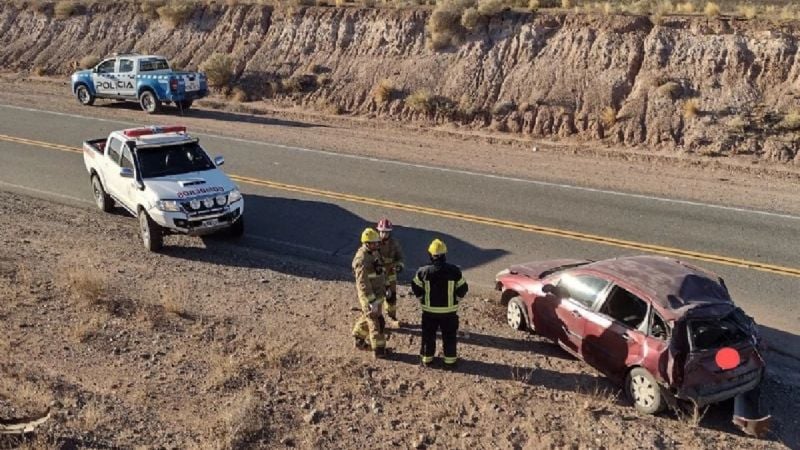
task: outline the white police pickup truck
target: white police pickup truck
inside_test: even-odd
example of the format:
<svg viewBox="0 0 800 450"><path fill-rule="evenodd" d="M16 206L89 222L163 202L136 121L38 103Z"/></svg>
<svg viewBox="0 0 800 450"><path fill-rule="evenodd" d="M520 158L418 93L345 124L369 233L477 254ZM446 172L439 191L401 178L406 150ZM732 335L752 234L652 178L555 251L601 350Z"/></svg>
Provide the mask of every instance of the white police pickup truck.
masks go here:
<svg viewBox="0 0 800 450"><path fill-rule="evenodd" d="M96 98L105 98L138 102L144 111L151 114L159 112L163 103L173 103L183 111L188 110L192 105L193 101L205 97L208 93L207 79L202 72L183 72L173 71L164 57L152 55L126 54L117 54L105 59L91 69L75 72L71 78L72 91L80 103L88 106L93 104Z"/></svg>
<svg viewBox="0 0 800 450"><path fill-rule="evenodd" d="M106 138L88 140L83 143L83 154L96 204L103 211L110 212L116 203L138 218L143 245L153 252L163 247L163 236L169 234L203 235L223 231L234 237L240 237L244 231L244 201L236 185L219 168L225 161L220 155L212 161L196 139L187 134L184 126L152 126L115 131Z"/></svg>

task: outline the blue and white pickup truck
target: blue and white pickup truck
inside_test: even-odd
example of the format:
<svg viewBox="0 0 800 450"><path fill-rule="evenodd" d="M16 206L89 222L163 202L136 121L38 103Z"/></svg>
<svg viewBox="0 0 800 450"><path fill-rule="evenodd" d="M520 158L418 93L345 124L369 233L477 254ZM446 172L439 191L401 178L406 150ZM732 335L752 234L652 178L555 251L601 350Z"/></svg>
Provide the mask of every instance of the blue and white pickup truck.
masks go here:
<svg viewBox="0 0 800 450"><path fill-rule="evenodd" d="M150 114L159 112L163 103L173 103L183 111L190 108L193 101L208 95L208 87L205 75L201 72L181 72L173 71L164 57L151 55L127 54L116 54L105 59L91 69L76 72L71 76L72 92L82 105L92 105L97 98L103 98L138 102L144 111Z"/></svg>

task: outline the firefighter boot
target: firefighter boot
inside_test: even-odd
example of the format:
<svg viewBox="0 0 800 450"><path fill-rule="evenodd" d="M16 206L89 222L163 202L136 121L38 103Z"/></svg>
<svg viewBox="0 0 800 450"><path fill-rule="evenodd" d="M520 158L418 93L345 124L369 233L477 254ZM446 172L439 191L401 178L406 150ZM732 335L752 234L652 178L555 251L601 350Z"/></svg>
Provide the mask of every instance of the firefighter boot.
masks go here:
<svg viewBox="0 0 800 450"><path fill-rule="evenodd" d="M368 343L362 338L355 336L354 337L354 348L358 350L368 350L370 347Z"/></svg>
<svg viewBox="0 0 800 450"><path fill-rule="evenodd" d="M374 351L373 355L375 359L383 359L387 357L387 352L385 347L378 347L374 349Z"/></svg>

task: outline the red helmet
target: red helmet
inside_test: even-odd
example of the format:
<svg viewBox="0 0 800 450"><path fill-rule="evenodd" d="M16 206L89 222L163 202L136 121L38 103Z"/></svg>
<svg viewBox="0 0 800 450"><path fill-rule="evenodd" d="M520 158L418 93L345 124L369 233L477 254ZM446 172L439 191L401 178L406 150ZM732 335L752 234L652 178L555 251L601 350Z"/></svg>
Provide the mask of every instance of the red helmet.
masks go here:
<svg viewBox="0 0 800 450"><path fill-rule="evenodd" d="M376 227L378 231L392 231L393 227L392 223L387 218L383 218L378 222L377 227Z"/></svg>

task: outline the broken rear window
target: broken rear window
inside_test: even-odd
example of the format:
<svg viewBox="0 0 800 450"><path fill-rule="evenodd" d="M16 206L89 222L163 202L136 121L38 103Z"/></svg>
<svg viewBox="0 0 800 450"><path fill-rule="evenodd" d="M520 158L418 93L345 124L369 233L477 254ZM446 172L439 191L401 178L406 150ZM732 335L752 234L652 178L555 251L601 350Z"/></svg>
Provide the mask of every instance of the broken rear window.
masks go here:
<svg viewBox="0 0 800 450"><path fill-rule="evenodd" d="M714 349L737 344L748 340L749 336L741 327L731 314L721 319L715 318L698 320L694 320L689 323L689 333L693 350L701 350Z"/></svg>

